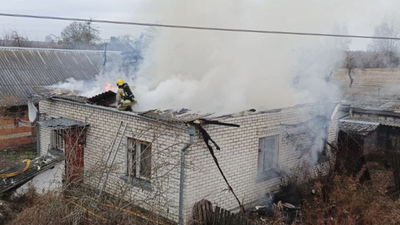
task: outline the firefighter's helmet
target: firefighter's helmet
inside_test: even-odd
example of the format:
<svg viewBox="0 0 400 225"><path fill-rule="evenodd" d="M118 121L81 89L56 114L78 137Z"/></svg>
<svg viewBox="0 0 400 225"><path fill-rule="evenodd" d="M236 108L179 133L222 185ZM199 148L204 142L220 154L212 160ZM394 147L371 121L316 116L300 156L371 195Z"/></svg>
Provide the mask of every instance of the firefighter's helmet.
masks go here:
<svg viewBox="0 0 400 225"><path fill-rule="evenodd" d="M121 79L120 78L117 82L117 86L120 86L124 84L124 81Z"/></svg>

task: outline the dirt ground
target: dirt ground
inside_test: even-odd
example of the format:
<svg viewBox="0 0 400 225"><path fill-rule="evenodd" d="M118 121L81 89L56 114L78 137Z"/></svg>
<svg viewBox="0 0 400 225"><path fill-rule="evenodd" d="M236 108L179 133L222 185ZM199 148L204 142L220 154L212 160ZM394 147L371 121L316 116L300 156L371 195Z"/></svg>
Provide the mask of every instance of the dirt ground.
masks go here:
<svg viewBox="0 0 400 225"><path fill-rule="evenodd" d="M16 165L25 159L32 159L36 157L36 144L30 144L24 146L13 148L8 149L4 150L0 150L0 172L6 170L11 167Z"/></svg>

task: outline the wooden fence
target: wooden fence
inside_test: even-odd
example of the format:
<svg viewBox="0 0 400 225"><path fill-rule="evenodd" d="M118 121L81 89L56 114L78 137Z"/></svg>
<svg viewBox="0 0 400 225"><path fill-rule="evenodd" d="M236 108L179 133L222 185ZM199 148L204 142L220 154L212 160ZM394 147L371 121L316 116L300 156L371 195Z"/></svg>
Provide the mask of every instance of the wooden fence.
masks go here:
<svg viewBox="0 0 400 225"><path fill-rule="evenodd" d="M400 191L400 151L392 151L390 155L392 160L393 170L394 180L397 191Z"/></svg>
<svg viewBox="0 0 400 225"><path fill-rule="evenodd" d="M234 214L227 210L217 206L213 209L212 203L207 200L203 199L195 204L193 208L193 215L192 220L190 224L193 225L256 225L256 223L244 217L239 214Z"/></svg>

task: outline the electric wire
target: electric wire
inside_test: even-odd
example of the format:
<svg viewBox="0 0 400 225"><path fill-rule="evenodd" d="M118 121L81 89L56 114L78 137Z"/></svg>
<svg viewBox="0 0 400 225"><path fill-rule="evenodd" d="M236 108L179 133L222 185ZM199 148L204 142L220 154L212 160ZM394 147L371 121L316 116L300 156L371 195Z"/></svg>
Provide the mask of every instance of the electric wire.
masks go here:
<svg viewBox="0 0 400 225"><path fill-rule="evenodd" d="M233 28L208 27L202 26L172 25L174 24L149 23L138 22L122 21L112 20L90 19L68 17L48 16L22 14L0 13L0 16L11 17L23 18L42 19L52 20L75 21L85 22L102 23L110 24L129 25L139 26L154 27L171 28L180 29L203 30L215 31L234 32L248 33L271 34L286 35L309 36L334 37L335 38L349 38L372 39L395 40L400 40L400 37L375 36L359 35L332 34L328 33L301 32L286 31L266 30L247 29Z"/></svg>

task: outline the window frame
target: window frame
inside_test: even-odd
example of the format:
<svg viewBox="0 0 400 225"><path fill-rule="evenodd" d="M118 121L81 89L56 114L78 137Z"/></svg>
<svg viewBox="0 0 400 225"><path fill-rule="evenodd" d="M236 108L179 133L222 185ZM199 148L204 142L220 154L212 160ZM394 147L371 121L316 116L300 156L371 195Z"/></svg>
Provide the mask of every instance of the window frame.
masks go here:
<svg viewBox="0 0 400 225"><path fill-rule="evenodd" d="M127 137L127 152L126 169L125 173L126 177L149 183L151 182L151 173L152 167L151 163L152 149L152 144L149 142L144 141L131 138ZM146 151L150 151L150 154L146 157L150 157L148 163L149 168L150 166L150 171L147 171L148 175L142 175L144 174L142 166L143 160L142 161L143 155L142 146L144 145L148 147L144 150ZM134 164L135 168L131 169L132 168L132 164ZM136 150L139 148L139 151Z"/></svg>
<svg viewBox="0 0 400 225"><path fill-rule="evenodd" d="M50 149L54 149L63 151L65 147L64 132L64 130L62 129L54 129L56 130L51 130L50 137Z"/></svg>
<svg viewBox="0 0 400 225"><path fill-rule="evenodd" d="M280 176L278 172L279 168L279 149L280 145L279 141L280 141L279 135L269 135L271 136L260 137L258 140L258 146L257 167L257 176L256 181L257 183L267 181L271 179L276 178ZM265 151L266 153L265 141L269 140L274 138L275 142L274 158L272 162L272 166L265 169L265 155L266 157ZM263 146L260 145L262 144Z"/></svg>

